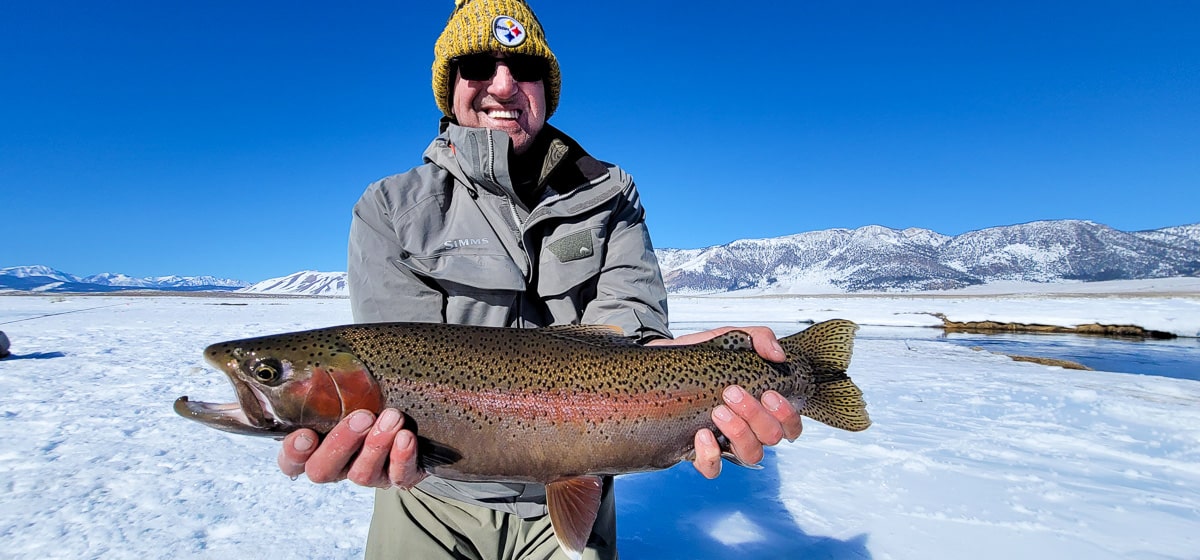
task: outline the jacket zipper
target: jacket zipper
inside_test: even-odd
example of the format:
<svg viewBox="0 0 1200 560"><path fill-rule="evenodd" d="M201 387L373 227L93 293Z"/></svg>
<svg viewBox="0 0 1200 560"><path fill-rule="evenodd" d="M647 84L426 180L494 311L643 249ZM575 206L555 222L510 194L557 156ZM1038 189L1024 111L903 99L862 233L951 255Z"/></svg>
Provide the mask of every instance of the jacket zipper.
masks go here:
<svg viewBox="0 0 1200 560"><path fill-rule="evenodd" d="M525 249L524 238L524 232L525 224L520 218L519 214L515 209L515 201L505 195L507 205L511 216L516 227L513 232L516 236L518 248L524 258L528 274L532 277L532 260ZM487 170L489 180L494 184L499 185L495 172L495 144L491 131L487 132L489 158ZM524 315L519 309L519 317Z"/></svg>

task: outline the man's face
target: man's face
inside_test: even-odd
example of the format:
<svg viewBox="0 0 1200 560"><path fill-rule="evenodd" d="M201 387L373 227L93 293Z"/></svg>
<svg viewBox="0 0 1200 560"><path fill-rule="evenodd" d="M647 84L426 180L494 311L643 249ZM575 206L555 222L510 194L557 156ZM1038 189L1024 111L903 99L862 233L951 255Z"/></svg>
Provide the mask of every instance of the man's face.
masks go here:
<svg viewBox="0 0 1200 560"><path fill-rule="evenodd" d="M545 124L546 105L544 80L525 82L517 81L508 67L503 61L503 55L493 55L502 62L495 63L495 73L487 80L468 80L463 77L461 69L456 71L452 105L455 118L460 125L505 131L511 139L516 154L522 154L528 150Z"/></svg>

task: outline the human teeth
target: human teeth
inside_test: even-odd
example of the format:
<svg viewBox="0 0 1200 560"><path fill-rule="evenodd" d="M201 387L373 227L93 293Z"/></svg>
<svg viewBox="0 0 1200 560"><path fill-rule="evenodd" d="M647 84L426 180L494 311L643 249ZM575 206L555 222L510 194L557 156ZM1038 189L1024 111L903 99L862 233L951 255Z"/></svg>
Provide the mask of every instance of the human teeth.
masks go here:
<svg viewBox="0 0 1200 560"><path fill-rule="evenodd" d="M516 119L520 113L518 111L506 110L493 110L488 112L488 116L493 118L510 119Z"/></svg>

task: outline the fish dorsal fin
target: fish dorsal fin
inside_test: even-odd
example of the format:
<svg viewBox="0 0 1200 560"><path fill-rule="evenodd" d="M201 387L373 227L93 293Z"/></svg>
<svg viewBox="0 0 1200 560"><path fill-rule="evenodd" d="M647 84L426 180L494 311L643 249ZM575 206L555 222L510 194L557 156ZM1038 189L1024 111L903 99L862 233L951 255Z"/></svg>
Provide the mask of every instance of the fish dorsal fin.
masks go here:
<svg viewBox="0 0 1200 560"><path fill-rule="evenodd" d="M741 330L732 330L700 344L724 350L754 350L752 338L750 334Z"/></svg>
<svg viewBox="0 0 1200 560"><path fill-rule="evenodd" d="M546 486L548 510L555 535L561 547L568 557L577 560L581 558L596 519L601 502L603 483L598 476L582 476L555 480Z"/></svg>
<svg viewBox="0 0 1200 560"><path fill-rule="evenodd" d="M636 342L624 335L624 331L618 327L607 325L585 325L576 324L572 325L556 325L537 329L543 333L556 337L594 345L613 346L638 346Z"/></svg>

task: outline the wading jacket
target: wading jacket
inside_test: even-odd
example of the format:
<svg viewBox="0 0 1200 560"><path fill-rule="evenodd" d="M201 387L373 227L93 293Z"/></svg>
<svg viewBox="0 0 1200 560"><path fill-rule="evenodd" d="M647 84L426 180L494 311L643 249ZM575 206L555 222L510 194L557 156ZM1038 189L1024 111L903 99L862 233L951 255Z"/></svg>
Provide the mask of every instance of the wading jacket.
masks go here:
<svg viewBox="0 0 1200 560"><path fill-rule="evenodd" d="M358 322L415 321L510 327L534 327L574 323L614 325L639 342L669 336L666 313L666 293L644 220L644 212L631 177L616 166L595 160L565 134L547 125L540 134L550 136L540 177L540 200L530 209L519 200L509 174L509 137L503 132L448 124L425 152L423 165L371 184L354 208L349 244L348 281L354 318ZM546 514L544 486L535 484L469 483L429 477L419 485L426 492L528 517Z"/></svg>

